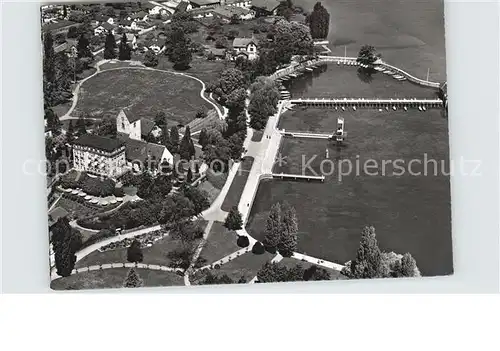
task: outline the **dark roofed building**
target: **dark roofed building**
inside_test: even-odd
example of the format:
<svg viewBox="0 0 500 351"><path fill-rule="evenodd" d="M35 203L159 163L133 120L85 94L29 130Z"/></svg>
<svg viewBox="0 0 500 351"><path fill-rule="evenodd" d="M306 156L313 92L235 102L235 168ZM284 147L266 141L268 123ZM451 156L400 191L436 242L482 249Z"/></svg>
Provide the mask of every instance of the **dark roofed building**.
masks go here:
<svg viewBox="0 0 500 351"><path fill-rule="evenodd" d="M141 134L143 138L145 138L151 133L155 126L155 122L151 120L147 119L142 119L141 122Z"/></svg>
<svg viewBox="0 0 500 351"><path fill-rule="evenodd" d="M91 134L86 134L73 141L73 162L75 170L82 171L99 176L112 177L119 177L125 170L126 163L125 154L125 146L122 140L103 137Z"/></svg>
<svg viewBox="0 0 500 351"><path fill-rule="evenodd" d="M119 133L116 136L125 143L125 153L128 166L133 167L137 170L139 170L138 164L145 164L150 159L155 161L159 167L160 162L166 161L170 164L173 164L174 159L172 155L166 147L162 145L129 138L127 134Z"/></svg>
<svg viewBox="0 0 500 351"><path fill-rule="evenodd" d="M104 137L92 134L85 134L80 137L73 142L73 144L88 147L107 152L112 152L120 148L124 144L121 140Z"/></svg>
<svg viewBox="0 0 500 351"><path fill-rule="evenodd" d="M278 6L280 5L280 2L276 0L252 0L251 8L254 9L259 16L265 15L276 15Z"/></svg>
<svg viewBox="0 0 500 351"><path fill-rule="evenodd" d="M193 8L198 8L213 7L218 6L221 4L221 0L191 0L189 1Z"/></svg>

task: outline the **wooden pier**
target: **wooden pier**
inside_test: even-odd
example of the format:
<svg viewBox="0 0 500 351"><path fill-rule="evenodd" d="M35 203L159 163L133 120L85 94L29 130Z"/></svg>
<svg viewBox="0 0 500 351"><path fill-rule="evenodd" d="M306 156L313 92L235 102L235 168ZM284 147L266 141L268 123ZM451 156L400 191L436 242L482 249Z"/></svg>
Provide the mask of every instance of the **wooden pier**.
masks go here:
<svg viewBox="0 0 500 351"><path fill-rule="evenodd" d="M278 173L273 173L271 177L281 179L283 180L288 179L296 180L319 181L324 182L325 178L323 175L319 176L315 176L311 175L310 176L294 174Z"/></svg>

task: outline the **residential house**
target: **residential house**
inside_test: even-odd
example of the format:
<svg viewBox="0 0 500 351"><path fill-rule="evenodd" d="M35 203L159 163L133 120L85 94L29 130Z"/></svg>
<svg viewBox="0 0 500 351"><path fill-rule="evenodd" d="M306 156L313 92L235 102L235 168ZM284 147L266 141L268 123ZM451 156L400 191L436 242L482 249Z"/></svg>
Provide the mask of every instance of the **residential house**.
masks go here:
<svg viewBox="0 0 500 351"><path fill-rule="evenodd" d="M220 6L213 9L211 11L215 16L226 22L230 22L234 15L241 20L247 20L255 18L255 11L242 7L238 7L230 6L224 5L226 6Z"/></svg>
<svg viewBox="0 0 500 351"><path fill-rule="evenodd" d="M251 3L251 8L255 11L257 16L266 16L277 15L277 10L280 4L280 1L276 0L252 0Z"/></svg>
<svg viewBox="0 0 500 351"><path fill-rule="evenodd" d="M251 6L252 2L251 0L222 0L221 3L221 5L231 6L235 7L248 8Z"/></svg>
<svg viewBox="0 0 500 351"><path fill-rule="evenodd" d="M92 134L86 134L81 136L73 142L73 160L74 168L78 171L83 171L94 175L114 178L118 177L125 172L126 163L125 152L125 144L122 140L103 137Z"/></svg>
<svg viewBox="0 0 500 351"><path fill-rule="evenodd" d="M181 1L177 6L175 9L175 12L185 12L189 11L193 9L193 7L190 3L189 1Z"/></svg>
<svg viewBox="0 0 500 351"><path fill-rule="evenodd" d="M133 50L137 49L137 35L136 35L132 33L126 33L127 43L129 43L129 44Z"/></svg>
<svg viewBox="0 0 500 351"><path fill-rule="evenodd" d="M132 114L129 109L126 108L121 110L116 119L117 132L125 134L130 138L136 140L142 140L150 134L153 129L155 125L153 121L148 119L142 118L139 116Z"/></svg>
<svg viewBox="0 0 500 351"><path fill-rule="evenodd" d="M121 20L120 19L119 25L123 28L127 29L128 30L137 30L141 29L137 26L137 24L136 20L130 20L125 18Z"/></svg>
<svg viewBox="0 0 500 351"><path fill-rule="evenodd" d="M147 21L149 18L149 14L144 11L140 11L136 13L129 17L129 19L133 20L142 21Z"/></svg>
<svg viewBox="0 0 500 351"><path fill-rule="evenodd" d="M227 57L227 53L226 49L210 48L206 50L207 56L209 55L213 55L214 56L216 60L222 60L226 58Z"/></svg>
<svg viewBox="0 0 500 351"><path fill-rule="evenodd" d="M209 8L198 8L190 11L190 14L196 19L206 18L210 18L214 16L211 10L213 9Z"/></svg>
<svg viewBox="0 0 500 351"><path fill-rule="evenodd" d="M149 15L155 16L159 14L160 15L165 15L169 14L169 12L165 7L156 5L157 6L155 6L148 10Z"/></svg>
<svg viewBox="0 0 500 351"><path fill-rule="evenodd" d="M161 163L165 161L172 165L174 161L174 157L167 148L163 145L132 139L123 134L118 134L117 137L125 144L125 154L127 167L131 168L136 171L141 171L141 166L145 166L149 168L149 163L156 165L156 170L160 165Z"/></svg>
<svg viewBox="0 0 500 351"><path fill-rule="evenodd" d="M200 8L213 8L221 5L221 0L191 0L189 1L193 9Z"/></svg>
<svg viewBox="0 0 500 351"><path fill-rule="evenodd" d="M155 39L151 40L147 40L143 42L144 47L148 49L148 50L152 50L155 54L159 54L164 46L164 44Z"/></svg>
<svg viewBox="0 0 500 351"><path fill-rule="evenodd" d="M107 34L108 32L114 35L116 34L115 31L115 26L108 23L109 22L104 22L96 28L94 30L94 35L96 35Z"/></svg>
<svg viewBox="0 0 500 351"><path fill-rule="evenodd" d="M235 38L232 44L234 52L233 59L239 56L243 55L250 60L256 59L258 55L257 50L258 43L257 39L253 38Z"/></svg>

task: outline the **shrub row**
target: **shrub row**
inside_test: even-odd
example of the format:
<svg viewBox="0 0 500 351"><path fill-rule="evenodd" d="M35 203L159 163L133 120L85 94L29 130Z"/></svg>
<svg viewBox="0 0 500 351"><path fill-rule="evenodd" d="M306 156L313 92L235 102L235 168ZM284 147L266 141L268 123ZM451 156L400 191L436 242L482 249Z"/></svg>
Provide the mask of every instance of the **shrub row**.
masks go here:
<svg viewBox="0 0 500 351"><path fill-rule="evenodd" d="M132 238L126 238L120 241L111 243L100 248L99 251L103 252L106 251L124 248L126 248L130 246L135 239L141 244L141 247L146 247L152 244L164 236L164 231L158 230L148 233Z"/></svg>

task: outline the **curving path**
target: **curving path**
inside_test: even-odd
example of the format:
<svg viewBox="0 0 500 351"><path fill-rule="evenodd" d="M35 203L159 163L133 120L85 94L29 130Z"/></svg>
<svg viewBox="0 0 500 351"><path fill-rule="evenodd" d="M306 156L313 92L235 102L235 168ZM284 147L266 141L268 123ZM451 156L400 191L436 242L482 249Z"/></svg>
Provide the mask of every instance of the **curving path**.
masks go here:
<svg viewBox="0 0 500 351"><path fill-rule="evenodd" d="M96 72L80 81L75 88L73 92L73 99L72 104L70 108L64 115L59 118L61 121L73 119L78 119L70 115L74 110L78 102L78 98L81 86L83 83L101 73L116 70L141 70L161 72L183 76L197 81L201 84L202 88L200 92L200 97L207 102L212 105L221 120L226 118L227 112L225 108L223 113L218 106L211 100L205 96L206 84L200 79L191 75L181 72L177 72L175 71L158 69L150 67L138 66L120 67L101 70L100 66L105 63L110 62L110 60L103 60L96 63ZM120 61L123 62L136 62L134 61Z"/></svg>
<svg viewBox="0 0 500 351"><path fill-rule="evenodd" d="M113 263L98 265L89 266L75 269L71 272L71 275L87 272L99 270L119 268L130 268L147 269L151 270L172 272L176 273L179 272L183 272L183 270L179 268L173 268L166 266L150 264L136 263L123 263ZM51 280L56 280L54 279L63 278L56 274L55 277L51 277Z"/></svg>

